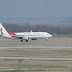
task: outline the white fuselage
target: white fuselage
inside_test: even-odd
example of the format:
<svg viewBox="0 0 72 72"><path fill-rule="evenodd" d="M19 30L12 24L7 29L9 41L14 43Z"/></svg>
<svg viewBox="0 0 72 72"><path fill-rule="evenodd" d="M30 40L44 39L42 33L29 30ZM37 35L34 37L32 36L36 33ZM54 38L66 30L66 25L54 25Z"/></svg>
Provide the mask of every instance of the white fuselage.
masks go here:
<svg viewBox="0 0 72 72"><path fill-rule="evenodd" d="M46 32L24 32L20 33L16 33L15 32L16 36L24 37L28 37L29 39L36 38L48 38L52 36L52 35Z"/></svg>
<svg viewBox="0 0 72 72"><path fill-rule="evenodd" d="M52 36L52 35L46 32L31 32L33 31L29 32L23 32L15 33L7 32L4 27L3 27L1 23L0 24L0 35L7 38L16 39L21 39L21 42L23 42L23 40L26 40L27 43L29 39L35 40L44 38L47 39Z"/></svg>

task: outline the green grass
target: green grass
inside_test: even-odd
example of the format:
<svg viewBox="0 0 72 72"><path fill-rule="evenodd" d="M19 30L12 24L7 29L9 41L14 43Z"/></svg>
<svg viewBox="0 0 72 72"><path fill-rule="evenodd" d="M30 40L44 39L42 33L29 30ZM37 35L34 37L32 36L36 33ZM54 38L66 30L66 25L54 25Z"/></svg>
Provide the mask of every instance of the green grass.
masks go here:
<svg viewBox="0 0 72 72"><path fill-rule="evenodd" d="M38 49L34 48L36 49L0 49L0 56L5 56L3 57L8 56L12 57L10 56L15 57L63 57L64 58L66 57L69 58L67 57L72 58L72 48L64 49L61 48L61 49L56 48L52 49L53 48L49 48L45 49L47 48L43 49Z"/></svg>
<svg viewBox="0 0 72 72"><path fill-rule="evenodd" d="M19 72L17 71L0 71L1 72Z"/></svg>
<svg viewBox="0 0 72 72"><path fill-rule="evenodd" d="M1 72L72 72L72 71L0 71Z"/></svg>
<svg viewBox="0 0 72 72"><path fill-rule="evenodd" d="M21 69L22 69L26 70L22 72L26 72L39 71L44 71L42 72L47 71L66 71L64 70L71 71L72 71L72 61L52 61L38 60L22 60L21 65ZM19 69L19 60L0 60L0 69ZM69 70L67 70L67 69L68 69ZM1 71L0 70L0 72L1 72ZM11 71L10 70L10 72L11 72Z"/></svg>
<svg viewBox="0 0 72 72"><path fill-rule="evenodd" d="M61 65L39 65L41 64L35 65L23 64L22 67L34 68L36 67L39 68L62 68L67 66Z"/></svg>

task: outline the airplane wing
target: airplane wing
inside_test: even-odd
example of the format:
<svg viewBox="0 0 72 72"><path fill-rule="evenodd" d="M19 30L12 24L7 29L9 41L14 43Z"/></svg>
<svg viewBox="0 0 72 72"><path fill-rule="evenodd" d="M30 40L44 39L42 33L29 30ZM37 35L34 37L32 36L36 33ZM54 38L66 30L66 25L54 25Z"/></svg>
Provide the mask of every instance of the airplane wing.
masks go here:
<svg viewBox="0 0 72 72"><path fill-rule="evenodd" d="M12 38L19 39L28 40L30 38L26 36L22 36L12 35L11 34Z"/></svg>

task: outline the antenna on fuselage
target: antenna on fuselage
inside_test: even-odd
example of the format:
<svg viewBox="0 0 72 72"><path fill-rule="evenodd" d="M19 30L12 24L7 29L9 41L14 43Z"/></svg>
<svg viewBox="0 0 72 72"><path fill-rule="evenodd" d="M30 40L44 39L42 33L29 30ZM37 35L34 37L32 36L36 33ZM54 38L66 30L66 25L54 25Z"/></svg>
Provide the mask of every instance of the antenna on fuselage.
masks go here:
<svg viewBox="0 0 72 72"><path fill-rule="evenodd" d="M32 35L32 31L31 29L31 33Z"/></svg>
<svg viewBox="0 0 72 72"><path fill-rule="evenodd" d="M31 32L32 34L32 29Z"/></svg>

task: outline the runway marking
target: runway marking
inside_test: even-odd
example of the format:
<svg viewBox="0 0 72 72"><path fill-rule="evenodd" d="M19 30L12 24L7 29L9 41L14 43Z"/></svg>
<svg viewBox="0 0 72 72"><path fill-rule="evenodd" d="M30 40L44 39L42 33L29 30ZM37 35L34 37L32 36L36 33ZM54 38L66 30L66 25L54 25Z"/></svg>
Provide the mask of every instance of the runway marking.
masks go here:
<svg viewBox="0 0 72 72"><path fill-rule="evenodd" d="M0 59L15 59L19 60L17 59L28 60L57 60L60 61L58 60L63 61L72 61L72 58L37 58L25 57L0 57Z"/></svg>
<svg viewBox="0 0 72 72"><path fill-rule="evenodd" d="M5 49L9 48L7 49L11 48L15 49L13 48L21 48L19 49L23 48L26 48L27 50L27 48L31 49L36 48L36 49L41 48L72 48L72 46L52 46L44 47L46 46L42 47L44 46L40 47L32 47L34 46L30 47L29 46L27 47L0 47L0 49Z"/></svg>
<svg viewBox="0 0 72 72"><path fill-rule="evenodd" d="M20 42L21 43L16 42L18 43L14 42L7 43L9 42L5 43L0 43L0 45L40 45L53 46L72 46L72 43L22 43Z"/></svg>

